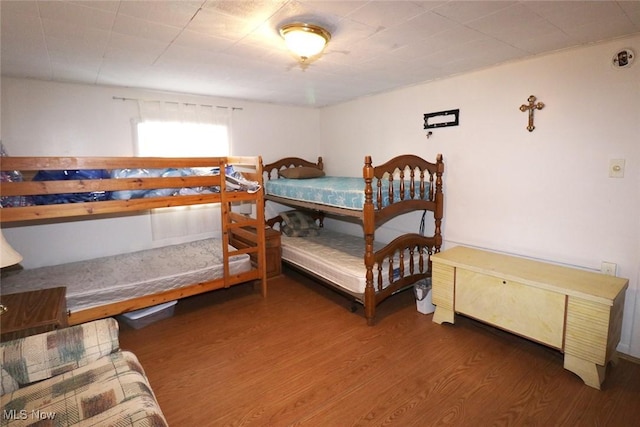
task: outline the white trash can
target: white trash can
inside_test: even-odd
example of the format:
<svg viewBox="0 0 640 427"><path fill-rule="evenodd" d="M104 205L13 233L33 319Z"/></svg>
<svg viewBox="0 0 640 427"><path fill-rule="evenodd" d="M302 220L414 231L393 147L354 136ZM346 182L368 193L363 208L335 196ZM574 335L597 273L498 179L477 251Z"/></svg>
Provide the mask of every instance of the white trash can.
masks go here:
<svg viewBox="0 0 640 427"><path fill-rule="evenodd" d="M429 314L435 312L435 307L432 303L432 291L431 278L427 278L418 282L414 285L414 291L416 299L417 311L423 314Z"/></svg>

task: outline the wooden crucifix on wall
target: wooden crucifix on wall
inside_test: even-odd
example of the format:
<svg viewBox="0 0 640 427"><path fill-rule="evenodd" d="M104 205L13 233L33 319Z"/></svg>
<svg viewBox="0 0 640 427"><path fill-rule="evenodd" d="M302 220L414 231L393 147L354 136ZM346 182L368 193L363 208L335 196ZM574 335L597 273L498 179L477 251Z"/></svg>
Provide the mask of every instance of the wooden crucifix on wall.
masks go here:
<svg viewBox="0 0 640 427"><path fill-rule="evenodd" d="M523 103L520 107L520 111L524 112L528 110L529 113L528 118L528 123L527 129L530 133L535 129L534 122L534 110L540 110L544 107L544 103L540 102L536 104L535 102L537 98L532 94L528 99L528 105Z"/></svg>

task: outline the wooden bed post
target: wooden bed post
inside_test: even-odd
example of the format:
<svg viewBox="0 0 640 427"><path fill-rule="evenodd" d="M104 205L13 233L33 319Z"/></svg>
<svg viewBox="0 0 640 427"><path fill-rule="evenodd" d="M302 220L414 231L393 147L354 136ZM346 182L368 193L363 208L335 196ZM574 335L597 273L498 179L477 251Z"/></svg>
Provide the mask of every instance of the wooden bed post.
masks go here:
<svg viewBox="0 0 640 427"><path fill-rule="evenodd" d="M375 319L375 310L376 302L375 291L373 283L374 250L373 248L375 228L372 181L374 176L374 170L371 156L365 156L365 164L363 168L363 175L365 182L365 200L363 208L363 222L365 241L365 256L364 258L366 270L366 282L364 300L365 317L369 326L373 326Z"/></svg>
<svg viewBox="0 0 640 427"><path fill-rule="evenodd" d="M221 232L223 252L223 257L225 261L223 266L224 278L224 288L230 288L230 275L228 259L229 259L229 250L230 238L229 234L230 216L230 201L227 200L227 194L225 173L227 162L225 161L220 167L220 175L221 179L220 186Z"/></svg>
<svg viewBox="0 0 640 427"><path fill-rule="evenodd" d="M442 177L444 170L444 166L442 154L438 154L436 164L437 162L436 181L436 192L435 196L436 208L434 212L435 226L434 234L435 240L435 252L438 253L442 245L442 232L441 227L443 215L444 196L442 186L443 186Z"/></svg>
<svg viewBox="0 0 640 427"><path fill-rule="evenodd" d="M259 271L261 292L263 297L267 298L267 278L266 255L266 235L265 222L266 224L265 213L266 203L264 197L264 179L262 157L258 155L258 160L255 166L256 170L254 179L261 183L261 189L256 194L255 204L256 212L256 219L257 223L256 227L258 239L258 267Z"/></svg>

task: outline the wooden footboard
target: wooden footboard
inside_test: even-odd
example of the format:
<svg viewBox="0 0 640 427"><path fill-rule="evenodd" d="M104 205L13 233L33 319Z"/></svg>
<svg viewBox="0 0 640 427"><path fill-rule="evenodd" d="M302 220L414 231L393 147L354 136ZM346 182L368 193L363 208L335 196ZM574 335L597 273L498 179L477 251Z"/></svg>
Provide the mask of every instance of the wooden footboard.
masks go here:
<svg viewBox="0 0 640 427"><path fill-rule="evenodd" d="M379 295L391 294L429 276L431 272L431 257L434 246L434 238L412 233L399 236L383 248L374 253L374 291ZM388 277L383 277L383 271L387 271ZM384 288L385 278L389 284Z"/></svg>
<svg viewBox="0 0 640 427"><path fill-rule="evenodd" d="M431 255L434 249L434 238L422 236L414 233L399 236L382 249L373 253L373 265L366 263L367 273L367 283L364 296L365 306L365 316L369 325L373 325L375 321L376 306L395 293L411 286L418 281L425 279L431 275Z"/></svg>
<svg viewBox="0 0 640 427"><path fill-rule="evenodd" d="M381 165L373 166L370 155L366 157L363 172L365 183L365 195L371 193L371 200L365 200L365 206L369 204L372 211L366 214L365 223L371 220L376 228L393 218L409 212L424 210L434 212L435 227L434 234L438 253L442 244L441 227L444 200L442 188L442 178L444 171L443 157L439 154L434 164L414 155L404 155L396 157ZM398 184L394 185L397 180Z"/></svg>

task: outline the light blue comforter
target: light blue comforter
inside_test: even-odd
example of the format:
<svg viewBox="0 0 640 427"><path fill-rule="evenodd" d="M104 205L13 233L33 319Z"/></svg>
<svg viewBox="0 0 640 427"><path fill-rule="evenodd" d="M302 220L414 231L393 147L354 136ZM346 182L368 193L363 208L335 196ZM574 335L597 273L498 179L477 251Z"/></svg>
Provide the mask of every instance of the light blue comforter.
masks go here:
<svg viewBox="0 0 640 427"><path fill-rule="evenodd" d="M307 179L289 179L283 178L266 181L265 186L266 194L290 199L299 200L330 206L354 210L362 210L365 199L364 191L365 187L364 179L360 177L323 177ZM383 207L389 205L388 194L388 181L384 180L382 185L383 201ZM400 182L396 180L394 184L395 203L399 200L400 192L399 188ZM405 200L410 200L409 182L405 180ZM429 184L427 181L425 193L423 200L429 200ZM376 179L373 183L373 191L374 205L376 198ZM420 199L419 191L416 187L415 199Z"/></svg>

